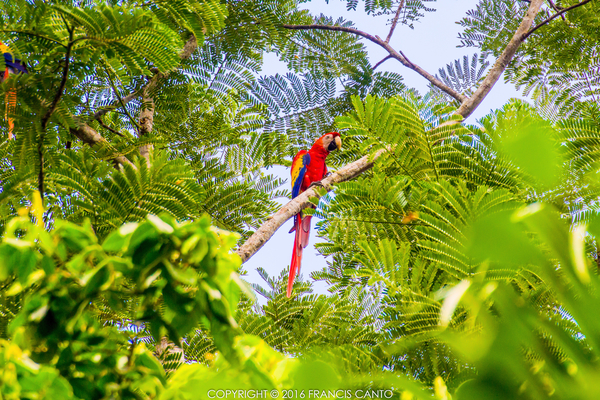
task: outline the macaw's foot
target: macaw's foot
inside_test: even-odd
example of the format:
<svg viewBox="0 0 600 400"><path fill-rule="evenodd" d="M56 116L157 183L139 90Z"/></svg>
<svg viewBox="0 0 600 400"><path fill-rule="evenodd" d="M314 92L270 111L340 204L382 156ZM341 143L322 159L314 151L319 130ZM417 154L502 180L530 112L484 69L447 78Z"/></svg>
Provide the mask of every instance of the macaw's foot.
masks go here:
<svg viewBox="0 0 600 400"><path fill-rule="evenodd" d="M313 187L318 187L322 188L324 187L322 183L320 182L322 181L315 181L311 183L307 189L309 189Z"/></svg>

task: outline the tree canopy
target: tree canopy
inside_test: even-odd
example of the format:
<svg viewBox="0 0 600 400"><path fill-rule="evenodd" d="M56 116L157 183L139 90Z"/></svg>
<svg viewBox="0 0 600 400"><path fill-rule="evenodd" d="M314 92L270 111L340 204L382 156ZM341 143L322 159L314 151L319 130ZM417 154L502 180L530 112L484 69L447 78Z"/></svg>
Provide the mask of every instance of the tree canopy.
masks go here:
<svg viewBox="0 0 600 400"><path fill-rule="evenodd" d="M18 0L0 4L1 40L12 60L20 60L29 72L5 74L0 87L0 108L6 110L0 133L0 398L161 399L215 398L219 389L239 398L252 397L260 390L264 398L365 397L412 399L597 398L600 393L600 323L596 315L600 301L599 210L600 130L598 40L600 3L595 0L482 0L459 21L461 44L478 52L432 72L419 67L419 54L407 55L390 40L402 24L410 28L436 10L434 1L346 0L348 10L363 9L370 16L388 16L389 32L385 39L357 28L351 21L308 13L297 0L48 1ZM295 284L293 298L285 297L286 277L259 269L264 285L245 283L243 265L289 218L301 211L319 216L320 253L330 257L326 268ZM289 166L295 153L332 129L343 133L344 151L329 156L332 174L280 208L277 200L291 196L284 179L269 172L269 166ZM532 101L512 100L476 122L465 122L502 77L528 95ZM260 75L266 53L273 53L289 68L287 74ZM429 83L427 94L406 86L401 76L409 68ZM388 54L374 63L364 44L369 40ZM329 294L315 294L311 281L327 282ZM397 63L397 72L380 72L381 63Z"/></svg>

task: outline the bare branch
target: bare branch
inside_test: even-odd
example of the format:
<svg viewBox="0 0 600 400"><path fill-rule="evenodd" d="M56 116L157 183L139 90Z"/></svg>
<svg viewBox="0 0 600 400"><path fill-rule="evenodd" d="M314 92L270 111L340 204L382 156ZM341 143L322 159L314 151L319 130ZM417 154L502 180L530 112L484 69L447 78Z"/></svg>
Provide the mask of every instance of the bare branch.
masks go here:
<svg viewBox="0 0 600 400"><path fill-rule="evenodd" d="M184 47L182 51L179 55L179 56L182 60L186 60L189 59L196 49L197 49L198 45L196 37L193 35L191 35L184 45Z"/></svg>
<svg viewBox="0 0 600 400"><path fill-rule="evenodd" d="M65 60L65 64L60 84L56 94L50 106L42 118L41 122L42 130L45 130L51 116L54 112L64 92L66 84L69 71L70 61L70 55L72 47L71 42L67 47L66 51Z"/></svg>
<svg viewBox="0 0 600 400"><path fill-rule="evenodd" d="M96 118L96 119L100 125L104 128L117 135L121 137L125 137L125 136L115 129L112 128L105 123L104 122L101 117Z"/></svg>
<svg viewBox="0 0 600 400"><path fill-rule="evenodd" d="M548 0L548 2L553 9L558 12L565 8L562 7L558 7L552 0ZM561 17L563 21L566 21L565 16L561 14Z"/></svg>
<svg viewBox="0 0 600 400"><path fill-rule="evenodd" d="M582 6L590 2L592 0L585 0L581 2L569 7L565 8L553 15L549 17L545 20L529 30L529 31L524 34L523 39L524 41L528 37L538 29L547 24L551 21L559 16L563 16L563 14L571 10Z"/></svg>
<svg viewBox="0 0 600 400"><path fill-rule="evenodd" d="M430 82L430 83L462 103L467 100L467 97L457 92L429 73L417 65L407 59L404 55L393 49L390 45L380 38L354 28L328 25L322 25L314 24L312 25L282 25L284 28L292 30L325 30L338 31L350 33L360 36L386 49L391 57L397 60L406 67L418 73Z"/></svg>
<svg viewBox="0 0 600 400"><path fill-rule="evenodd" d="M559 11L563 9L563 7L560 7L556 6L556 4L551 0L547 0L550 5L555 11Z"/></svg>
<svg viewBox="0 0 600 400"><path fill-rule="evenodd" d="M389 43L390 40L396 27L401 11L402 10L404 6L405 0L401 0L395 15L392 21L391 27L387 37L386 38L385 43Z"/></svg>
<svg viewBox="0 0 600 400"><path fill-rule="evenodd" d="M389 55L385 57L380 61L375 64L372 69L374 70L376 69L387 60L393 58Z"/></svg>
<svg viewBox="0 0 600 400"><path fill-rule="evenodd" d="M530 5L518 28L500 56L498 58L484 80L470 98L463 102L455 113L466 118L476 109L491 90L515 55L518 48L525 39L525 35L530 28L541 7L544 0L531 0Z"/></svg>
<svg viewBox="0 0 600 400"><path fill-rule="evenodd" d="M142 109L139 116L140 130L140 136L146 136L152 131L153 127L154 107L155 109L153 97L149 97L147 92L145 91L142 101ZM151 166L150 159L150 154L153 149L153 144L145 144L141 146L140 145L139 150L140 154L146 161L147 166L150 167Z"/></svg>
<svg viewBox="0 0 600 400"><path fill-rule="evenodd" d="M44 196L44 165L43 144L45 137L45 132L50 118L56 109L65 89L69 71L70 63L70 57L73 44L73 29L69 29L67 25L69 32L69 38L70 40L66 48L65 63L60 84L58 89L48 109L41 119L41 131L37 146L38 157L40 165L38 176L38 190L43 202Z"/></svg>
<svg viewBox="0 0 600 400"><path fill-rule="evenodd" d="M76 129L71 128L70 131L73 135L77 137L83 142L87 144L91 147L103 147L110 146L109 142L101 135L95 130L86 124L82 124ZM115 162L122 165L127 164L134 166L132 162L123 155L114 155L112 158Z"/></svg>
<svg viewBox="0 0 600 400"><path fill-rule="evenodd" d="M319 197L314 188L309 188L290 201L271 217L237 250L237 254L242 258L242 262L245 262L253 256L274 234L286 221L298 213L303 209L311 205L308 198L315 197ZM334 184L349 180L361 174L372 167L374 163L386 150L382 149L371 156L365 156L358 160L343 167L329 176L320 181L322 185L327 191L331 190Z"/></svg>

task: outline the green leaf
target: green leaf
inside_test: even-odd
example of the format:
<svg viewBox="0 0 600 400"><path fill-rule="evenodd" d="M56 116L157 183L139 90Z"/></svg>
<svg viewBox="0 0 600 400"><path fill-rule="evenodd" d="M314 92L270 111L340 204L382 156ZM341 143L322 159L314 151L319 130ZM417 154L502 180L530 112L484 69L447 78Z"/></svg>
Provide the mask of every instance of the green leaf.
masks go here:
<svg viewBox="0 0 600 400"><path fill-rule="evenodd" d="M112 283L114 279L114 273L112 269L107 263L103 265L98 267L94 270L89 273L82 279L82 283L85 287L83 294L85 298L89 298L92 295L99 291L106 290Z"/></svg>
<svg viewBox="0 0 600 400"><path fill-rule="evenodd" d="M506 266L518 267L543 262L544 258L527 236L524 230L524 226L516 222L514 217L515 212L509 210L496 213L492 215L481 218L474 223L469 233L467 252L470 256L481 262L487 260Z"/></svg>
<svg viewBox="0 0 600 400"><path fill-rule="evenodd" d="M552 128L547 124L541 121L533 121L531 122L523 122L514 132L507 132L507 137L503 138L502 142L502 149L514 162L518 166L525 172L534 177L541 190L553 188L558 184L561 170L561 158L557 144L553 137L556 135Z"/></svg>
<svg viewBox="0 0 600 400"><path fill-rule="evenodd" d="M334 369L329 365L321 361L305 362L297 369L294 375L294 388L307 391L310 390L319 390L319 392L323 391L339 389L341 385L340 378Z"/></svg>
<svg viewBox="0 0 600 400"><path fill-rule="evenodd" d="M196 284L197 278L198 273L192 268L188 268L184 270L176 267L170 262L164 259L162 263L169 276L175 280L184 284L192 286Z"/></svg>
<svg viewBox="0 0 600 400"><path fill-rule="evenodd" d="M128 245L133 232L137 229L138 225L137 223L127 223L122 226L117 230L108 235L108 237L103 241L102 247L105 251L110 252L120 252L126 249Z"/></svg>
<svg viewBox="0 0 600 400"><path fill-rule="evenodd" d="M19 265L14 262L13 257L18 257L18 250L12 246L2 243L4 244L0 244L0 281L4 281L12 273L14 266Z"/></svg>
<svg viewBox="0 0 600 400"><path fill-rule="evenodd" d="M165 234L171 234L174 232L174 228L166 222L164 221L160 218L154 215L150 214L147 216L147 220L155 227L158 232Z"/></svg>
<svg viewBox="0 0 600 400"><path fill-rule="evenodd" d="M146 223L140 224L132 235L127 253L131 255L132 263L139 265L148 265L152 263L156 263L161 253L162 241L155 227L147 221Z"/></svg>

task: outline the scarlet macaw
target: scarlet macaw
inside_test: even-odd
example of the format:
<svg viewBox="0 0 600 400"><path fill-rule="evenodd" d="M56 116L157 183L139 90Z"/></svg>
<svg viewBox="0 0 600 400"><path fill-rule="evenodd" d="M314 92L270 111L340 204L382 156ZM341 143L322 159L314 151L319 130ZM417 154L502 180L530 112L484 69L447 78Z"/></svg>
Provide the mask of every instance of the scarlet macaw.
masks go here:
<svg viewBox="0 0 600 400"><path fill-rule="evenodd" d="M336 132L330 132L317 139L309 151L302 150L297 153L292 162L291 174L292 180L292 198L294 198L311 186L314 182L318 182L326 176L327 172L325 161L330 152L341 148L341 141L340 134ZM290 267L287 291L287 298L291 296L292 289L295 278L300 270L303 249L308 246L311 218L311 216L303 216L301 211L294 218L294 225L290 232L295 231L294 247Z"/></svg>
<svg viewBox="0 0 600 400"><path fill-rule="evenodd" d="M22 61L15 58L7 46L0 42L0 50L3 54L4 58L5 70L0 73L0 83L7 79L10 73L16 74L20 72L25 73L29 73ZM14 126L13 119L8 117L9 112L13 112L16 106L16 89L12 89L6 94L5 103L5 117L7 121L9 130L9 139L14 137L12 133Z"/></svg>

